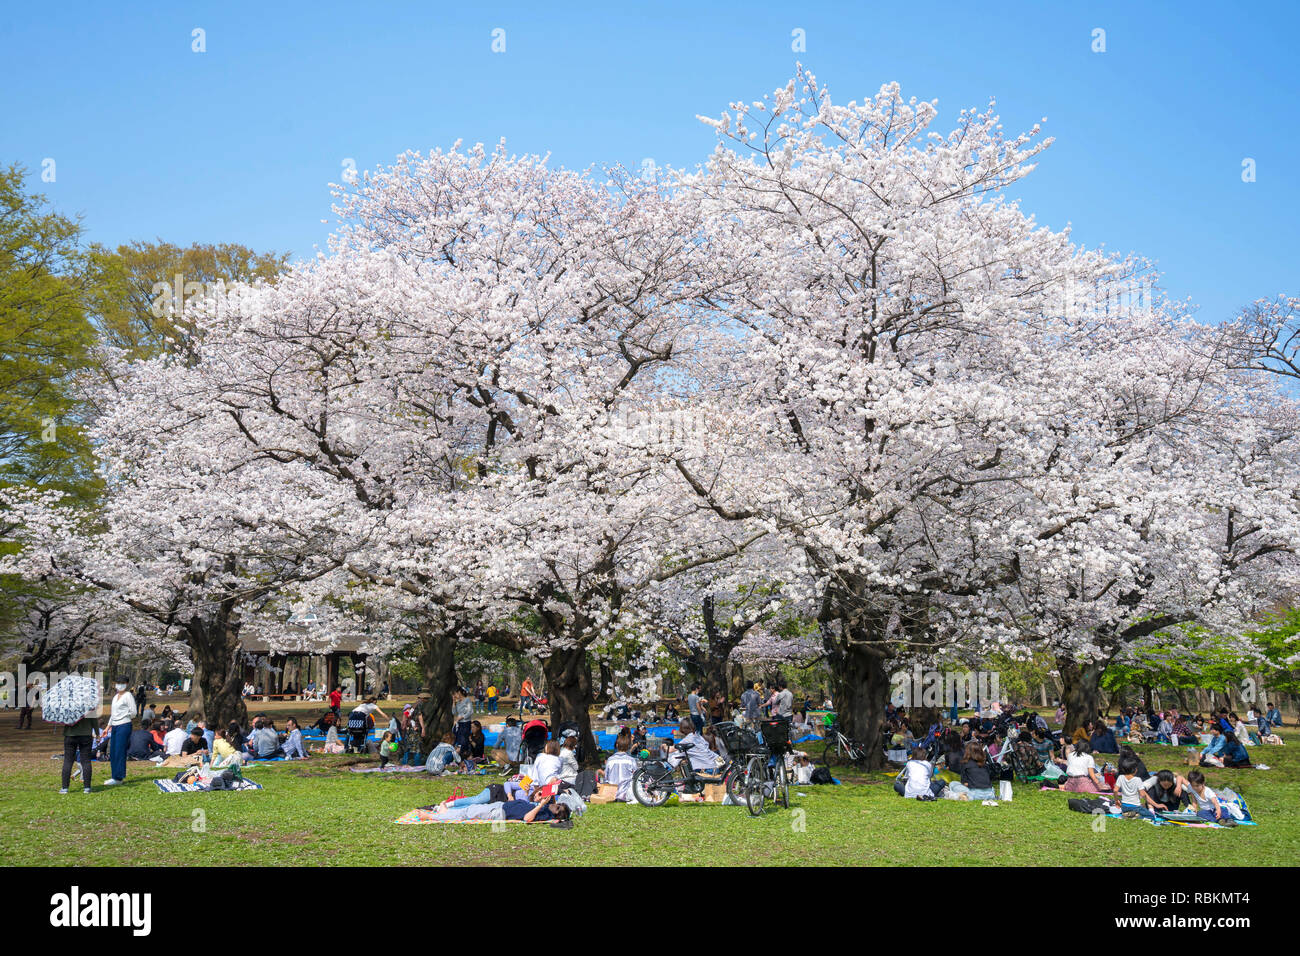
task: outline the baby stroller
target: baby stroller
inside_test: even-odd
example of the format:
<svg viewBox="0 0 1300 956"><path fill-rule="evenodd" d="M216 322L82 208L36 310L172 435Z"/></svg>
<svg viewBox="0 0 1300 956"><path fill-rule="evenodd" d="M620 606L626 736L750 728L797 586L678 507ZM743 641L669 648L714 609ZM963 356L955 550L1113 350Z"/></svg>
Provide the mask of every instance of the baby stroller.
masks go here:
<svg viewBox="0 0 1300 956"><path fill-rule="evenodd" d="M522 745L523 762L531 764L543 749L550 735L549 725L542 719L534 719L524 725Z"/></svg>
<svg viewBox="0 0 1300 956"><path fill-rule="evenodd" d="M352 752L365 753L367 749L366 739L373 721L368 713L358 709L351 712L348 716L346 727L348 736L349 748Z"/></svg>

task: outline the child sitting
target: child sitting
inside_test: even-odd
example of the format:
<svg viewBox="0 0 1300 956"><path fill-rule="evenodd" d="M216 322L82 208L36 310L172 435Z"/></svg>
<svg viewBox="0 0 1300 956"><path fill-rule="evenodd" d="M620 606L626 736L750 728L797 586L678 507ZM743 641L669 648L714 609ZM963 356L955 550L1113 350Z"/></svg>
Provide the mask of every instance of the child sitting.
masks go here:
<svg viewBox="0 0 1300 956"><path fill-rule="evenodd" d="M1147 805L1151 800L1142 778L1137 773L1137 762L1132 756L1121 756L1119 763L1119 772L1112 789L1119 800L1121 810L1125 815L1134 814L1149 818L1155 818L1155 814Z"/></svg>
<svg viewBox="0 0 1300 956"><path fill-rule="evenodd" d="M942 794L946 786L943 780L934 778L934 767L926 758L925 751L919 747L912 750L910 759L906 762L895 783L895 790L903 797L909 799L932 800ZM807 773L811 781L811 768Z"/></svg>
<svg viewBox="0 0 1300 956"><path fill-rule="evenodd" d="M1236 821L1225 812L1217 795L1206 783L1203 773L1198 768L1188 772L1187 779L1190 799L1199 817L1206 821L1235 827Z"/></svg>

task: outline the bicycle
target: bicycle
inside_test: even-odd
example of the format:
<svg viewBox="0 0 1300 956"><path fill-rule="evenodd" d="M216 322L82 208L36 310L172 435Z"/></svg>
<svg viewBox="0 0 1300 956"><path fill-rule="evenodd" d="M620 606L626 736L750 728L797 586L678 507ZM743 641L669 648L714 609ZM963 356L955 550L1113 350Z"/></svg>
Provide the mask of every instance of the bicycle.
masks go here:
<svg viewBox="0 0 1300 956"><path fill-rule="evenodd" d="M866 762L868 755L867 749L856 741L846 736L835 727L826 727L827 739L823 753L823 764L829 767L833 762L846 763L855 765Z"/></svg>
<svg viewBox="0 0 1300 956"><path fill-rule="evenodd" d="M785 809L789 808L790 775L785 763L785 754L791 750L788 719L777 718L763 721L763 752L751 755L746 766L745 777L745 803L751 816L762 816L769 795Z"/></svg>
<svg viewBox="0 0 1300 956"><path fill-rule="evenodd" d="M695 770L685 755L673 766L660 759L647 760L634 774L630 786L635 801L647 807L661 807L674 794L701 794L706 784L724 784L734 800L738 802L743 798L743 779L740 766L736 761L727 760L714 771Z"/></svg>

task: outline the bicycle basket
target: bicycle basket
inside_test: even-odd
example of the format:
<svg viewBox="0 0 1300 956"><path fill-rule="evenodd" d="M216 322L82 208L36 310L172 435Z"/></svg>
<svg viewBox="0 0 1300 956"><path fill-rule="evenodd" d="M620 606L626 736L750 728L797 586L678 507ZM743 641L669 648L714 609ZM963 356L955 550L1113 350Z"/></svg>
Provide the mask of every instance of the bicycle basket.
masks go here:
<svg viewBox="0 0 1300 956"><path fill-rule="evenodd" d="M762 749L762 745L757 735L752 731L742 728L731 722L724 722L715 725L722 736L728 754L733 755L758 752Z"/></svg>
<svg viewBox="0 0 1300 956"><path fill-rule="evenodd" d="M783 755L791 750L790 737L790 725L788 721L782 720L766 720L761 723L763 740L768 750L774 755Z"/></svg>

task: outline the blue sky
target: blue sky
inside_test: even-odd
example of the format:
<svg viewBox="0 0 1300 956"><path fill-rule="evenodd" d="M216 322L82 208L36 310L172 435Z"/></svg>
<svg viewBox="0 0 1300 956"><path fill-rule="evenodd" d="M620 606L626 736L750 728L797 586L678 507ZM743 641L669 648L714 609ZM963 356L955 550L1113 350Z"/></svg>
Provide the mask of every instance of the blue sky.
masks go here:
<svg viewBox="0 0 1300 956"><path fill-rule="evenodd" d="M578 168L601 163L695 165L713 148L713 133L694 116L719 113L733 99L754 100L783 84L801 59L841 102L870 93L896 79L907 95L939 100L941 129L961 110L996 98L1008 132L1025 128L1045 115L1056 142L1018 193L1039 222L1057 228L1073 222L1077 241L1157 259L1168 293L1198 303L1203 321L1218 321L1255 297L1300 291L1295 269L1300 249L1300 72L1293 49L1300 30L1300 5L1129 2L712 3L643 3L591 10L580 4L496 4L453 9L429 0L297 3L9 4L0 15L0 162L21 161L60 210L83 215L89 238L111 244L137 239L237 242L309 256L328 234L329 182L338 182L348 158L362 169L389 162L402 151L505 138L513 152L550 152L555 163ZM191 52L193 29L205 30L206 53ZM1241 181L1245 158L1256 160L1256 182ZM56 161L54 183L38 178L46 158ZM505 53L491 50L496 28L505 30ZM1091 50L1097 28L1105 30L1105 53ZM795 29L804 30L806 50L791 50Z"/></svg>

